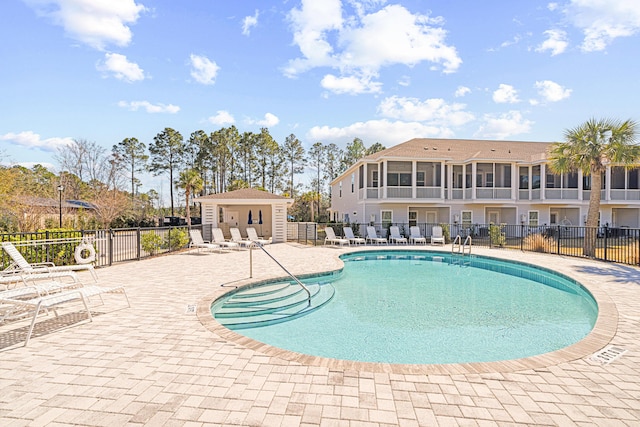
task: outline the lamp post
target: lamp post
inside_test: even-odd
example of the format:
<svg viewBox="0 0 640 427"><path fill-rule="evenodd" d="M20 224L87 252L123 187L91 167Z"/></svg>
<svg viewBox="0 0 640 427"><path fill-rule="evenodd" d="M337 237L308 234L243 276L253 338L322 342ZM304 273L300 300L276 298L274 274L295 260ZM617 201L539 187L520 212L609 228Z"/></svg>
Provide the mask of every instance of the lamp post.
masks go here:
<svg viewBox="0 0 640 427"><path fill-rule="evenodd" d="M62 185L58 185L57 189L59 193L59 228L62 228L62 193L64 190L64 186Z"/></svg>

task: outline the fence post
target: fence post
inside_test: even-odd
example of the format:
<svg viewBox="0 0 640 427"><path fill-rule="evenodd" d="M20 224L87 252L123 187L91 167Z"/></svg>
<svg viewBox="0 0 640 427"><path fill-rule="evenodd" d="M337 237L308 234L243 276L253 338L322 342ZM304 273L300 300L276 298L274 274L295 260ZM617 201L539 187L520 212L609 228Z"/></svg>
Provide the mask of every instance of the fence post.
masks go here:
<svg viewBox="0 0 640 427"><path fill-rule="evenodd" d="M136 252L137 256L137 260L140 260L141 258L141 229L139 226L136 231L137 231L136 236L137 243Z"/></svg>
<svg viewBox="0 0 640 427"><path fill-rule="evenodd" d="M521 226L521 237L520 248L522 252L524 249L524 223L522 223Z"/></svg>
<svg viewBox="0 0 640 427"><path fill-rule="evenodd" d="M556 231L557 231L556 235L557 239L557 252L558 256L560 254L561 246L561 226L559 225L557 225Z"/></svg>
<svg viewBox="0 0 640 427"><path fill-rule="evenodd" d="M609 231L608 224L605 224L604 231L604 260L607 261L608 259L608 255L607 251L608 245L608 237ZM594 249L594 254L595 252L595 247Z"/></svg>
<svg viewBox="0 0 640 427"><path fill-rule="evenodd" d="M114 249L113 251L114 241L114 233L113 229L109 229L109 243L108 241L109 249L109 266L112 266L113 262L113 257Z"/></svg>

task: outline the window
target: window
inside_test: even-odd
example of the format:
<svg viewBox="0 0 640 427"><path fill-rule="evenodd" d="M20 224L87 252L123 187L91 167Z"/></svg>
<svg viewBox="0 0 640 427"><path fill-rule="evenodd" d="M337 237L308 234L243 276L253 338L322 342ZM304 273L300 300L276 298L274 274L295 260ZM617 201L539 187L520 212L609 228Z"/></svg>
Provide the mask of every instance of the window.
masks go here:
<svg viewBox="0 0 640 427"><path fill-rule="evenodd" d="M483 184L482 174L477 174L476 177L476 185L477 187L481 187L483 186L482 182Z"/></svg>
<svg viewBox="0 0 640 427"><path fill-rule="evenodd" d="M397 173L391 172L387 174L387 186L411 186L411 173Z"/></svg>
<svg viewBox="0 0 640 427"><path fill-rule="evenodd" d="M342 197L342 180L339 184L339 197Z"/></svg>
<svg viewBox="0 0 640 427"><path fill-rule="evenodd" d="M552 174L547 174L546 177L546 188L556 188L555 183L556 179L556 175ZM558 184L560 183L559 181Z"/></svg>
<svg viewBox="0 0 640 427"><path fill-rule="evenodd" d="M539 211L530 211L528 212L528 216L529 222L528 220L529 226L538 226L539 224Z"/></svg>
<svg viewBox="0 0 640 427"><path fill-rule="evenodd" d="M409 211L409 226L416 226L417 224L417 212L415 211Z"/></svg>
<svg viewBox="0 0 640 427"><path fill-rule="evenodd" d="M558 213L556 212L551 212L550 215L550 224L553 225L557 224Z"/></svg>
<svg viewBox="0 0 640 427"><path fill-rule="evenodd" d="M359 189L362 189L364 185L364 165L361 165L359 168Z"/></svg>
<svg viewBox="0 0 640 427"><path fill-rule="evenodd" d="M417 172L416 177L416 186L423 187L425 186L425 172Z"/></svg>
<svg viewBox="0 0 640 427"><path fill-rule="evenodd" d="M529 168L527 167L520 167L519 170L519 189L523 189L525 190L529 188Z"/></svg>
<svg viewBox="0 0 640 427"><path fill-rule="evenodd" d="M382 227L384 228L388 227L392 224L393 216L393 211L389 211L383 210L385 211L381 211L381 217Z"/></svg>
<svg viewBox="0 0 640 427"><path fill-rule="evenodd" d="M489 187L493 187L494 185L494 174L492 173L486 173L485 177L486 185L484 186Z"/></svg>
<svg viewBox="0 0 640 427"><path fill-rule="evenodd" d="M471 225L472 223L472 211L463 211L461 212L462 224L465 225Z"/></svg>
<svg viewBox="0 0 640 427"><path fill-rule="evenodd" d="M378 188L378 171L372 171L372 187Z"/></svg>
<svg viewBox="0 0 640 427"><path fill-rule="evenodd" d="M351 178L351 191L353 194L355 187L354 189L355 185L355 173L352 173Z"/></svg>
<svg viewBox="0 0 640 427"><path fill-rule="evenodd" d="M532 169L532 189L538 189L540 188L541 180L541 168L538 164L538 166L534 166Z"/></svg>

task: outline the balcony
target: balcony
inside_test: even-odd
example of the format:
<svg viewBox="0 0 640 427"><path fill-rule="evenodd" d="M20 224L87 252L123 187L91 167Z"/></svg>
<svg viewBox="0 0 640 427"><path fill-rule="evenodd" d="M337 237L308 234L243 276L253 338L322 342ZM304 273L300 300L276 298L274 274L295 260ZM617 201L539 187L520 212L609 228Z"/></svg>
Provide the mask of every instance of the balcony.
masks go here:
<svg viewBox="0 0 640 427"><path fill-rule="evenodd" d="M476 199L511 199L511 187L502 187L500 188L497 187L493 188L476 188Z"/></svg>
<svg viewBox="0 0 640 427"><path fill-rule="evenodd" d="M545 198L549 200L578 200L578 188L556 188L552 189L548 188L545 191Z"/></svg>
<svg viewBox="0 0 640 427"><path fill-rule="evenodd" d="M610 200L619 200L640 201L640 190L636 189L611 189L610 192Z"/></svg>

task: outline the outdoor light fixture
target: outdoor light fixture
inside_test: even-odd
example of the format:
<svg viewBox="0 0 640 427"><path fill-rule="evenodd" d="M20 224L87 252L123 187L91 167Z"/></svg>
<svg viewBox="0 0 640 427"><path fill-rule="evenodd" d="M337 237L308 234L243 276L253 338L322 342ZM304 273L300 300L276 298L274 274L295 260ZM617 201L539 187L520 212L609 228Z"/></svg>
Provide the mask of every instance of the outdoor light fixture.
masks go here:
<svg viewBox="0 0 640 427"><path fill-rule="evenodd" d="M64 187L63 185L59 185L58 184L57 189L59 193L59 228L62 228L62 192L64 191Z"/></svg>

